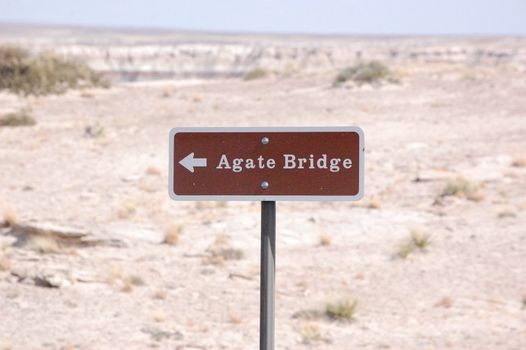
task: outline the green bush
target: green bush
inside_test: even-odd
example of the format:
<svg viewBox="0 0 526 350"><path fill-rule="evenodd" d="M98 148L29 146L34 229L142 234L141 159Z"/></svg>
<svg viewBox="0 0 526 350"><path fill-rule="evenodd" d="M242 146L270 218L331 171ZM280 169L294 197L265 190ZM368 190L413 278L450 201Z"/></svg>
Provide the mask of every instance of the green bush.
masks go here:
<svg viewBox="0 0 526 350"><path fill-rule="evenodd" d="M83 63L76 61L62 59L52 54L42 54L34 56L27 51L17 47L9 46L4 46L0 48L0 90L7 90L16 94L27 96L34 95L60 94L65 92L69 89L88 87L107 87L108 83L100 74L94 71Z"/></svg>
<svg viewBox="0 0 526 350"><path fill-rule="evenodd" d="M340 85L350 80L360 83L371 83L376 82L382 79L389 78L390 72L387 66L380 62L376 61L371 61L369 62L361 62L354 65L346 68L340 71L336 77L333 83L334 87Z"/></svg>

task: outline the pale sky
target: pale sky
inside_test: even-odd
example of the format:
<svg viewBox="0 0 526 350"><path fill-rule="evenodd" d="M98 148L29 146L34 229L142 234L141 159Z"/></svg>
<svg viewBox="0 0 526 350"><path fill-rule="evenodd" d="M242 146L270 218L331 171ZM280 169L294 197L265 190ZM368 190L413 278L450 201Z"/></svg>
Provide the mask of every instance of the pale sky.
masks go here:
<svg viewBox="0 0 526 350"><path fill-rule="evenodd" d="M239 32L344 34L463 34L486 35L512 34L526 35L526 0L309 0L123 0L0 0L0 22L16 22L46 24L60 24L92 26L161 28L208 31Z"/></svg>

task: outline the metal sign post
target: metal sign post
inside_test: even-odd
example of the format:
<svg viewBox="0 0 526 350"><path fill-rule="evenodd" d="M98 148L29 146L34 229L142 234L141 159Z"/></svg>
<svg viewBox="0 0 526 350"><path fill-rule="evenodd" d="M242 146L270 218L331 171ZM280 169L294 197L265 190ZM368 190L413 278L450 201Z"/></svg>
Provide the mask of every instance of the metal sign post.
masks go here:
<svg viewBox="0 0 526 350"><path fill-rule="evenodd" d="M276 226L276 203L273 201L261 201L261 254L260 277L260 350L274 350L274 335L275 313L275 271L276 253L275 248Z"/></svg>
<svg viewBox="0 0 526 350"><path fill-rule="evenodd" d="M322 128L173 128L169 137L170 152L169 169L169 194L172 199L183 201L215 200L222 201L236 200L247 201L261 201L260 329L260 350L274 350L275 313L276 201L333 201L338 200L355 201L362 198L364 191L364 133L359 127L326 127Z"/></svg>

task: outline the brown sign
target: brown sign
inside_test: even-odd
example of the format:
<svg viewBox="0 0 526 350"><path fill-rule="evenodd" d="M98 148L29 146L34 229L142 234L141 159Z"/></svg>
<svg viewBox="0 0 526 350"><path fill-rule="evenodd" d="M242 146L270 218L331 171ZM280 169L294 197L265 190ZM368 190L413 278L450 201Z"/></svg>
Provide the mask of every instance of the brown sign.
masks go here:
<svg viewBox="0 0 526 350"><path fill-rule="evenodd" d="M248 200L252 201L299 200L358 200L363 196L364 148L363 130L352 127L332 128L174 128L170 134L170 168L169 185L171 198L175 200Z"/></svg>

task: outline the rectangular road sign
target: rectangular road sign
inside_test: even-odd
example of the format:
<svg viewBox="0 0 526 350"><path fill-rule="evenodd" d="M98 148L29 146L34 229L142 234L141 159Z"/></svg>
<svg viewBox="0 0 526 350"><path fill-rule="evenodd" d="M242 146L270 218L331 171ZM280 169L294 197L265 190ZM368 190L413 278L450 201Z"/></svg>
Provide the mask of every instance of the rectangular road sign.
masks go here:
<svg viewBox="0 0 526 350"><path fill-rule="evenodd" d="M364 132L358 127L330 127L316 128L175 128L171 130L169 138L170 148L169 189L170 197L175 200L244 200L251 201L358 200L363 196L364 186Z"/></svg>

